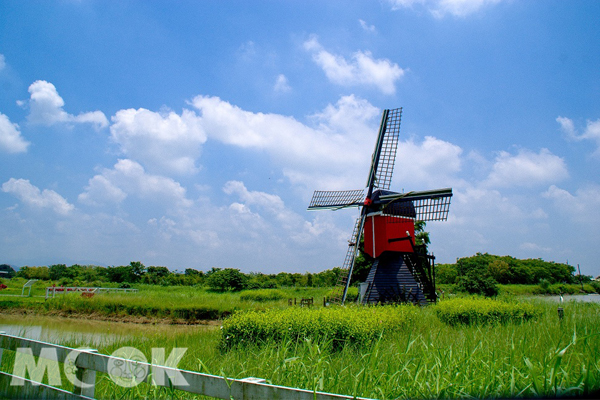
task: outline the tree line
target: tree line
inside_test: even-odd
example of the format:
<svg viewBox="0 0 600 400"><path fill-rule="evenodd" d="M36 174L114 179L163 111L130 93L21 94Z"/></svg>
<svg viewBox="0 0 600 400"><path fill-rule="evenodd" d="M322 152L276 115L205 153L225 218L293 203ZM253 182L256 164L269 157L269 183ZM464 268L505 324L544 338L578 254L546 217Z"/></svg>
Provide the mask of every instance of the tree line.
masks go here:
<svg viewBox="0 0 600 400"><path fill-rule="evenodd" d="M47 280L63 286L72 286L87 285L100 286L104 283L115 283L125 287L138 283L147 284L156 284L166 286L180 285L187 286L205 286L218 291L286 287L329 287L334 286L341 271L338 267L317 273L293 273L281 272L277 274L266 274L258 272L244 273L238 269L230 268L223 269L214 267L207 271L188 268L184 272L172 271L163 266L151 266L147 267L138 260L124 266L112 266L106 267L94 265L82 265L76 264L69 266L65 264L56 264L48 266L25 266L20 268L14 276L29 279Z"/></svg>
<svg viewBox="0 0 600 400"><path fill-rule="evenodd" d="M146 266L137 260L123 266L70 265L58 264L47 266L24 266L16 273L17 277L52 281L56 284L66 286L92 285L101 287L103 283L119 284L122 288L136 283L165 285L204 286L217 291L286 287L334 287L342 270L338 267L317 273L295 273L281 272L277 274L266 274L258 272L244 273L238 269L228 268L223 269L214 267L207 271L188 268L184 272L172 271L163 266ZM452 284L460 291L490 295L495 295L498 291L497 284L544 284L589 282L592 277L575 275L575 268L569 264L549 262L539 259L517 259L513 257L478 253L472 257L459 258L455 264L437 264L435 268L436 280L438 284ZM356 284L365 280L373 261L368 255L359 252L351 282ZM2 264L0 271L5 271L1 277L11 277L15 272L10 266Z"/></svg>
<svg viewBox="0 0 600 400"><path fill-rule="evenodd" d="M453 284L459 291L482 294L490 296L495 296L498 292L497 284L569 284L590 282L593 277L575 275L575 268L568 264L562 263L548 262L541 259L519 259L509 256L500 256L478 253L472 257L460 258L453 264L437 264L435 270L437 284Z"/></svg>

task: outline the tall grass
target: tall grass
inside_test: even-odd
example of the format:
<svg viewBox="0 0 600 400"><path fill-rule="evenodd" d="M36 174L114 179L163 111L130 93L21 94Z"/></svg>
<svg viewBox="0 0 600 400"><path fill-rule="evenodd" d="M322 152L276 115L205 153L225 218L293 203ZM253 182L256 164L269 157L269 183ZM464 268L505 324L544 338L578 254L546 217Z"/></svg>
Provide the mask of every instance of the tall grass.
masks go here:
<svg viewBox="0 0 600 400"><path fill-rule="evenodd" d="M400 329L390 330L358 346L348 345L333 351L330 337L285 337L279 341L270 339L224 350L219 349L221 330L189 330L176 334L161 332L155 335L150 328L141 327L139 338L127 338L97 349L108 355L121 346L134 346L150 358L152 347L165 347L168 355L173 347L185 347L189 349L179 364L179 368L239 378L251 376L262 377L275 384L368 397L391 399L470 398L548 397L587 394L600 390L600 308L598 304L571 302L563 303L564 318L559 321L556 303L532 302L537 314L534 320L493 324L463 324L449 325L438 318L436 308L443 306L443 302L438 305L424 308L413 307L415 315ZM96 393L99 398L192 398L189 394L157 388L144 384L132 389L119 388L106 377L101 378Z"/></svg>
<svg viewBox="0 0 600 400"><path fill-rule="evenodd" d="M168 287L153 285L139 285L139 291L135 293L99 293L90 298L84 298L78 293L57 294L54 298L46 300L42 297L16 297L8 296L0 297L0 309L19 309L30 310L35 312L68 315L87 315L94 314L107 317L121 318L132 317L142 317L163 319L182 320L193 322L199 320L213 320L222 319L236 311L253 309L282 308L287 307L287 298L294 298L323 296L327 289L293 288L274 290L256 291L259 295L268 296L264 293L275 293L275 297L269 294L270 298L261 298L261 302L254 298L243 298L244 293L235 292L215 293L202 288L182 286Z"/></svg>

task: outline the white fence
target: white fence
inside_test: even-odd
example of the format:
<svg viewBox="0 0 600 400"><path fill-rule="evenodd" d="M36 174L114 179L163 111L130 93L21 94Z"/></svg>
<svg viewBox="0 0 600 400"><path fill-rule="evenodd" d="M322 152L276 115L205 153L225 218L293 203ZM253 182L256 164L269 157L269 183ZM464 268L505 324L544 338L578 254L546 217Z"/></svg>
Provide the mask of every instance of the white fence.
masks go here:
<svg viewBox="0 0 600 400"><path fill-rule="evenodd" d="M234 379L141 362L100 354L93 350L81 350L10 335L0 331L0 361L4 349L24 353L33 360L33 356L40 357L36 365L29 365L43 375L47 365L41 359L45 359L55 363L63 363L66 369L68 365L75 367L74 392L69 392L49 385L41 384L32 380L6 373L0 371L0 397L60 399L94 399L96 372L109 374L113 380L121 378L125 381L135 379L136 371L146 371L142 380L151 384L221 399L264 399L317 400L364 399L356 397L267 384L263 379L256 378ZM51 370L49 366L47 371L49 382Z"/></svg>
<svg viewBox="0 0 600 400"><path fill-rule="evenodd" d="M107 293L111 292L134 293L138 292L138 289L124 288L112 288L90 287L66 287L60 286L58 287L54 286L52 287L47 287L45 297L47 300L50 296L50 294L53 299L57 293L62 294L70 292L95 293Z"/></svg>

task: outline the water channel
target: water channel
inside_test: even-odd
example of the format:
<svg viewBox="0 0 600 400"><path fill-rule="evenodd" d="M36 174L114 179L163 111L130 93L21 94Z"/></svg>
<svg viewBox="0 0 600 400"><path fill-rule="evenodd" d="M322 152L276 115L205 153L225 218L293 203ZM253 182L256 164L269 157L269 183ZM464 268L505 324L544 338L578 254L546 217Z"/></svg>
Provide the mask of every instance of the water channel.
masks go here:
<svg viewBox="0 0 600 400"><path fill-rule="evenodd" d="M138 340L162 334L167 332L171 335L190 333L203 329L214 329L215 326L197 325L142 324L119 322L103 321L87 319L75 319L60 317L29 315L9 315L0 313L0 330L12 335L53 343L63 343L67 342L71 345L97 347L111 344L134 338Z"/></svg>

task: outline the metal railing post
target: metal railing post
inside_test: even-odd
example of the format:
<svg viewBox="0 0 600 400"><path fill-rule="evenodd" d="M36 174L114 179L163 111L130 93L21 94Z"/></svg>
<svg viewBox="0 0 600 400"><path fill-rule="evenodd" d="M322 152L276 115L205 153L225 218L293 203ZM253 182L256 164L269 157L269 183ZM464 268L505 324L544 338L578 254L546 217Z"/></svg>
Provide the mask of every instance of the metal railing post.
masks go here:
<svg viewBox="0 0 600 400"><path fill-rule="evenodd" d="M87 396L93 398L95 391L96 375L96 371L91 369L82 368L78 366L77 359L82 354L80 353L76 358L74 363L76 368L76 375L77 381L74 385L73 393L77 395ZM82 349L82 351L89 353L93 353L98 354L98 351L95 349ZM81 383L80 387L77 383Z"/></svg>

